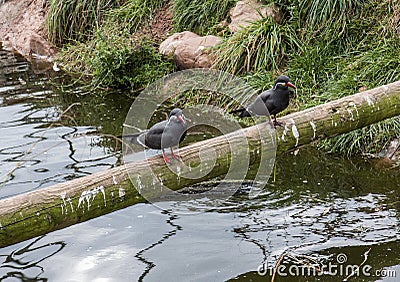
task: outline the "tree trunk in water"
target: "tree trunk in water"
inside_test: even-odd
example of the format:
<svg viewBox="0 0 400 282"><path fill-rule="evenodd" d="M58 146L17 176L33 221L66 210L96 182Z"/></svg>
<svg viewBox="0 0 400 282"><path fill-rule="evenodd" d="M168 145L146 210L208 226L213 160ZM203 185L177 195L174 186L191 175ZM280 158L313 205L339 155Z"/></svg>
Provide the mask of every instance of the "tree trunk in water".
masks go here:
<svg viewBox="0 0 400 282"><path fill-rule="evenodd" d="M247 166L257 166L260 162L261 136L270 124L266 123L260 126L254 126L235 132L193 144L178 150L183 163L191 167L207 171L206 175L199 178L185 177L185 174L171 172L171 167L177 169L179 165L166 166L161 157L153 157L102 172L24 194L0 200L0 248L81 222L145 201L138 190L154 191L154 196L160 196L159 191L163 189L160 183L175 190L227 174L233 159L241 159L246 150L239 149L232 153L230 144L239 143L240 138L247 138L249 156L244 161ZM369 125L400 114L400 81L337 100L280 118L284 126L276 128L277 155L318 139L330 137Z"/></svg>

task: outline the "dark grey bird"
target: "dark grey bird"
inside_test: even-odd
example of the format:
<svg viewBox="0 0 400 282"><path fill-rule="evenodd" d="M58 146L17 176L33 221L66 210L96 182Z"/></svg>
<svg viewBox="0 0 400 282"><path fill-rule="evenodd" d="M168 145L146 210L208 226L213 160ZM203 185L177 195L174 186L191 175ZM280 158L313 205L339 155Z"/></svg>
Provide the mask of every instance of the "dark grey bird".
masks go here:
<svg viewBox="0 0 400 282"><path fill-rule="evenodd" d="M282 75L275 80L273 88L263 92L259 95L257 97L247 108L243 108L235 110L229 113L237 113L240 118L247 117L254 115L268 115L266 109L268 109L269 114L274 116L274 125L278 125L280 124L276 119L276 114L277 114L287 108L289 104L289 91L288 87L296 89L295 85L291 83L289 77Z"/></svg>
<svg viewBox="0 0 400 282"><path fill-rule="evenodd" d="M171 111L168 119L155 124L149 130L144 132L140 134L137 138L138 143L146 147L153 149L161 149L165 163L170 163L170 160L165 153L164 149L169 147L171 151L171 157L176 159L180 158L173 151L173 147L177 146L186 136L187 125L182 109L176 108Z"/></svg>

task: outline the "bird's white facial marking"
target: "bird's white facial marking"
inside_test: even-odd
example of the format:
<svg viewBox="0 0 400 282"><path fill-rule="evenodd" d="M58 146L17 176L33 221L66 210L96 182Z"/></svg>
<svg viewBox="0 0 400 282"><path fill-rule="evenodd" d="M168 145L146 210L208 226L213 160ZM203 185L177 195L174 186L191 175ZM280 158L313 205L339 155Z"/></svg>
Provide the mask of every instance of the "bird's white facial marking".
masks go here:
<svg viewBox="0 0 400 282"><path fill-rule="evenodd" d="M284 87L286 87L286 83L284 82L277 82L274 87L273 89L275 90L276 89L278 85L280 85Z"/></svg>

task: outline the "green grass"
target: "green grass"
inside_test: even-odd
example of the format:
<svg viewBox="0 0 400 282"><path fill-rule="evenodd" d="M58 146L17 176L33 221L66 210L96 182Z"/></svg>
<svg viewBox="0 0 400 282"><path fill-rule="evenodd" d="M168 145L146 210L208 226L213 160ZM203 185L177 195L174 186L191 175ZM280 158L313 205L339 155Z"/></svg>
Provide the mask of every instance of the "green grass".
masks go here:
<svg viewBox="0 0 400 282"><path fill-rule="evenodd" d="M152 14L154 10L162 5L164 1L160 0L129 0L121 6L117 8L111 9L107 14L108 24L116 25L120 27L126 28L132 33L136 32L141 27L145 24L148 19L152 17Z"/></svg>
<svg viewBox="0 0 400 282"><path fill-rule="evenodd" d="M392 139L400 136L400 117L395 117L351 132L329 139L321 141L318 145L319 148L329 151L329 152L350 155L359 154L369 156L376 156L387 147Z"/></svg>
<svg viewBox="0 0 400 282"><path fill-rule="evenodd" d="M278 23L270 18L264 18L251 24L237 32L227 35L222 44L210 50L216 57L215 68L241 76L253 86L263 90L269 88L278 74L287 74L298 88L296 96L291 102L290 111L307 108L367 89L400 80L400 4L392 0L275 0L275 4L280 8L284 19ZM85 77L94 88L102 87L127 88L138 91L156 79L175 70L173 64L164 60L156 51L158 46L149 39L144 39L137 31L146 28L146 21L151 18L154 9L162 5L161 0L130 0L117 7L114 1L91 1L77 0L63 1L51 0L48 22L50 36L56 42L70 42L69 46L63 48L61 55L63 64L67 70ZM173 23L175 31L191 30L200 34L215 34L221 21L227 19L228 10L236 4L237 0L172 0ZM321 142L319 147L335 152L350 154L376 154L395 136L400 136L400 118L393 118L371 126ZM208 103L230 109L231 103L215 93L188 91L175 98L182 101ZM88 18L81 18L83 13ZM270 0L263 3L270 4Z"/></svg>
<svg viewBox="0 0 400 282"><path fill-rule="evenodd" d="M94 55L88 62L90 67L93 71L93 84L116 88L130 88L139 91L157 78L166 74L174 68L170 63L163 61L162 57L151 44L151 42L141 41L133 43L128 37L120 36L113 33L109 34L103 34L99 32L96 37L97 42L95 46Z"/></svg>
<svg viewBox="0 0 400 282"><path fill-rule="evenodd" d="M391 17L390 15L388 26L391 31L396 35L397 35L397 37L400 41L400 2L395 0L392 0L391 3L392 3L391 8Z"/></svg>
<svg viewBox="0 0 400 282"><path fill-rule="evenodd" d="M50 0L49 7L46 20L47 24L49 37L52 42L58 44L62 44L70 41L83 40L89 37L92 33L101 23L105 16L107 10L117 6L120 1L116 0L70 0L66 1L60 0Z"/></svg>
<svg viewBox="0 0 400 282"><path fill-rule="evenodd" d="M173 6L173 22L174 28L177 32L188 30L203 35L208 34L216 30L218 24L227 17L229 10L236 4L237 0L172 0Z"/></svg>
<svg viewBox="0 0 400 282"><path fill-rule="evenodd" d="M288 25L281 25L277 23L270 17L266 17L261 19L238 31L228 38L221 44L215 47L215 51L216 59L214 67L234 74L242 74L250 72L255 72L267 70L279 70L284 64L288 54L297 48L298 42L293 29Z"/></svg>
<svg viewBox="0 0 400 282"><path fill-rule="evenodd" d="M232 73L244 75L251 84L263 90L270 87L273 80L280 73L286 73L298 88L295 99L291 101L288 111L299 110L314 106L368 89L400 80L400 42L397 34L398 30L393 20L400 12L399 5L391 5L391 1L365 0L314 1L308 0L283 0L277 2L285 16L283 23L279 24L270 19L264 19L254 23L225 39L224 43L216 49L217 59L215 67ZM335 152L350 154L378 154L392 138L400 135L399 118L395 118L321 142L320 147Z"/></svg>
<svg viewBox="0 0 400 282"><path fill-rule="evenodd" d="M334 57L329 57L329 48L311 48L306 50L306 55L298 56L288 63L292 65L287 72L291 77L295 77L298 88L297 100L302 109L321 104L345 96L357 93L363 89L369 89L400 80L400 57L398 53L400 42L394 39L387 39L370 46L370 50L361 52L356 51ZM397 117L323 141L318 146L331 152L350 155L355 154L378 155L390 141L394 137L400 136L400 118Z"/></svg>
<svg viewBox="0 0 400 282"><path fill-rule="evenodd" d="M145 39L141 39L134 41L125 33L121 31L117 33L99 29L89 43L78 45L66 49L59 55L63 62L71 62L63 67L73 73L75 70L80 69L79 74L84 76L89 82L93 91L98 87L107 88L117 88L121 89L128 88L136 93L157 79L173 71L175 67L172 63L163 59L151 42Z"/></svg>
<svg viewBox="0 0 400 282"><path fill-rule="evenodd" d="M130 88L134 94L136 93L158 78L172 72L175 68L172 63L165 60L162 57L157 51L157 47L149 39L139 35L133 36L140 28L145 28L146 20L150 18L155 8L159 7L161 0L152 0L148 1L136 0L129 0L123 5L117 8L108 10L105 14L102 25L96 28L88 38L84 42L73 41L69 44L65 45L59 54L58 59L66 71L82 80L87 81L91 92L99 88Z"/></svg>
<svg viewBox="0 0 400 282"><path fill-rule="evenodd" d="M299 0L300 16L303 26L306 26L308 30L320 32L329 28L330 32L335 31L338 36L345 31L348 23L359 11L360 6L367 0L316 0Z"/></svg>

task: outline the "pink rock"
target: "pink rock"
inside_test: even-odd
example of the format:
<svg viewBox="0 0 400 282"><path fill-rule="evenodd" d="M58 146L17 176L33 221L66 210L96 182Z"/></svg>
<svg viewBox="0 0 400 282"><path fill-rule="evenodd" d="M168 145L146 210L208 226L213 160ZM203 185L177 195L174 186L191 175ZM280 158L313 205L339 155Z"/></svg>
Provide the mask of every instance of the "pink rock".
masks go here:
<svg viewBox="0 0 400 282"><path fill-rule="evenodd" d="M51 60L51 57L56 53L56 49L46 40L47 36L45 31L45 27L44 23L45 19L45 14L43 9L45 0L11 0L0 5L0 40L6 41L18 52L29 59L36 58L43 60Z"/></svg>
<svg viewBox="0 0 400 282"><path fill-rule="evenodd" d="M192 32L188 31L183 31L185 32L176 33L170 36L160 44L159 51L161 54L166 56L173 55L177 46L183 42L183 41L194 38L199 38L200 36Z"/></svg>
<svg viewBox="0 0 400 282"><path fill-rule="evenodd" d="M252 22L259 20L264 17L273 17L275 21L279 22L283 19L276 6L267 6L263 4L259 1L253 0L246 0L244 1L238 1L235 7L232 8L229 13L231 20L231 22L228 27L231 32L236 32L242 28L248 26Z"/></svg>
<svg viewBox="0 0 400 282"><path fill-rule="evenodd" d="M211 54L206 49L221 43L222 39L219 37L211 35L207 36L190 38L182 41L176 46L174 54L174 58L175 62L179 68L183 69L196 68L207 68L211 67L212 63L212 58Z"/></svg>

